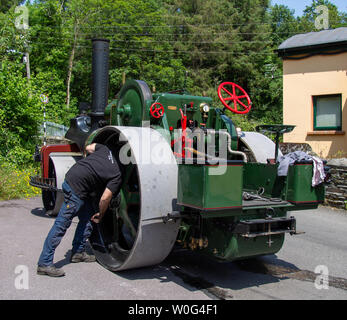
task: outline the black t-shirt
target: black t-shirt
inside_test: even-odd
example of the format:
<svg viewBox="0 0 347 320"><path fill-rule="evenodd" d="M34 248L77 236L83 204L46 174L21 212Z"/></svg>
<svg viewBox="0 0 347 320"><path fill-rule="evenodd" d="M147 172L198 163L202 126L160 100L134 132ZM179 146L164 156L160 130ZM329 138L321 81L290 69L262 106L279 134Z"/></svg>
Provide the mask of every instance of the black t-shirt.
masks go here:
<svg viewBox="0 0 347 320"><path fill-rule="evenodd" d="M108 147L97 143L95 146L95 151L83 159L74 164L67 173L65 179L72 189L81 199L85 199L93 194L99 196L102 194L106 187L111 190L114 194L119 192L121 181L121 173L118 165L114 157Z"/></svg>

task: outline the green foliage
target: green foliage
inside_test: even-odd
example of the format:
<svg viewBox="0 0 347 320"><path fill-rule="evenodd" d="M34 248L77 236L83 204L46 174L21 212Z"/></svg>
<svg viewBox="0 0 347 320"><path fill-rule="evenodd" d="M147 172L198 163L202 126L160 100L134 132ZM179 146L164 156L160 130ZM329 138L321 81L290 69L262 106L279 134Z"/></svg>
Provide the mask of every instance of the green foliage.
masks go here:
<svg viewBox="0 0 347 320"><path fill-rule="evenodd" d="M275 4L270 10L270 18L272 33L272 40L274 46L278 46L284 41L294 35L299 32L299 25L297 20L294 15L294 10L289 9L288 6Z"/></svg>
<svg viewBox="0 0 347 320"><path fill-rule="evenodd" d="M23 65L17 61L13 62L7 61L2 61L0 71L0 157L6 158L9 161L20 165L31 160L31 156L30 151L33 151L36 140L38 124L42 121L42 114L40 110L40 104L39 95L34 86L31 86L23 75Z"/></svg>
<svg viewBox="0 0 347 320"><path fill-rule="evenodd" d="M46 110L46 120L66 125L69 125L69 120L74 117L75 117L78 111L77 104L77 98L75 97L69 107L68 109L65 104L66 94L66 88L64 80L59 77L56 73L49 70L45 71L46 72L41 71L36 74L34 79L36 85L39 90L39 94L44 94L48 96L49 102L45 106ZM41 114L43 114L43 105L44 104L40 103Z"/></svg>
<svg viewBox="0 0 347 320"><path fill-rule="evenodd" d="M13 199L20 198L29 198L37 195L41 193L40 189L33 187L29 185L30 176L38 174L38 168L31 166L21 169L10 163L0 161L0 201Z"/></svg>
<svg viewBox="0 0 347 320"><path fill-rule="evenodd" d="M11 7L16 6L23 2L22 0L0 0L0 12L4 12L8 11Z"/></svg>

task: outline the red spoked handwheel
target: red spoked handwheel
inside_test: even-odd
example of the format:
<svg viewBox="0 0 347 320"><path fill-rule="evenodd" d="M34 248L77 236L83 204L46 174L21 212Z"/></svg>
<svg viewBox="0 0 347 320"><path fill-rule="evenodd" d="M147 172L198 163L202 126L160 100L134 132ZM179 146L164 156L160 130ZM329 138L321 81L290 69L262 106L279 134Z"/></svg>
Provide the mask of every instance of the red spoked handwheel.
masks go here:
<svg viewBox="0 0 347 320"><path fill-rule="evenodd" d="M235 113L240 114L245 114L249 112L251 108L252 103L248 95L244 89L238 85L232 82L224 82L219 85L218 90L218 95L220 100L226 108Z"/></svg>
<svg viewBox="0 0 347 320"><path fill-rule="evenodd" d="M164 109L163 105L158 102L156 102L152 104L150 108L150 113L154 118L158 119L164 115Z"/></svg>

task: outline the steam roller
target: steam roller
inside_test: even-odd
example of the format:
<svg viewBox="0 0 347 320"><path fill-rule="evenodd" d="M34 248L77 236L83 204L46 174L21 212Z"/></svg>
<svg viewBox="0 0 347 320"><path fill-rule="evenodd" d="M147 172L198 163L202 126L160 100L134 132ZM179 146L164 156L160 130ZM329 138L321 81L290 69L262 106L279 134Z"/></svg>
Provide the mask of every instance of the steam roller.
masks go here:
<svg viewBox="0 0 347 320"><path fill-rule="evenodd" d="M68 144L43 146L35 157L41 164L41 176L32 177L30 183L34 186L41 188L44 207L53 215L57 214L62 203L61 184L68 169L83 157L85 146L94 142L107 145L116 158L122 172L122 183L119 195L115 195L102 221L94 225L93 232L89 240L99 263L111 271L118 271L154 265L164 260L175 247L200 253L218 260L231 261L275 253L282 248L286 234L297 235L295 218L290 212L317 208L318 204L324 201L324 183L312 187L313 161L298 161L289 166L287 176L278 175L279 161L282 155L279 149L279 136L295 129L290 125L260 125L255 132L246 132L235 126L230 114L246 114L254 107L248 94L242 87L233 82L222 82L217 89L218 103L209 97L192 95L185 89L158 93L151 91L145 81L130 79L125 82L114 99L109 102L108 85L109 41L104 39L94 39L93 44L92 78L93 82L92 99L89 113L82 112L70 121L70 127L65 137L72 142ZM264 132L275 135L274 143ZM96 212L99 199L94 198Z"/></svg>

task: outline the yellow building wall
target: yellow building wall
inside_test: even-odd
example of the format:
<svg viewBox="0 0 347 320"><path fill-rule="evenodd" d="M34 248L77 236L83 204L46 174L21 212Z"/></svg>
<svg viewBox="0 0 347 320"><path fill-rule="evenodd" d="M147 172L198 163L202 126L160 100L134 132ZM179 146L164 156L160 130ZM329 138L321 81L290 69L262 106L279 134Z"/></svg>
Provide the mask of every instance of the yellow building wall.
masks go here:
<svg viewBox="0 0 347 320"><path fill-rule="evenodd" d="M337 157L347 157L347 123L347 52L335 55L316 55L311 57L298 60L283 60L283 124L292 125L296 125L296 128L290 133L284 134L284 142L308 143L319 156L324 158ZM313 101L312 96L327 94L342 94L342 132L327 131L323 132L313 132Z"/></svg>

